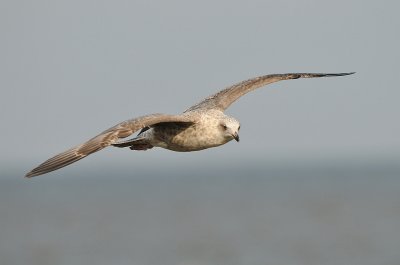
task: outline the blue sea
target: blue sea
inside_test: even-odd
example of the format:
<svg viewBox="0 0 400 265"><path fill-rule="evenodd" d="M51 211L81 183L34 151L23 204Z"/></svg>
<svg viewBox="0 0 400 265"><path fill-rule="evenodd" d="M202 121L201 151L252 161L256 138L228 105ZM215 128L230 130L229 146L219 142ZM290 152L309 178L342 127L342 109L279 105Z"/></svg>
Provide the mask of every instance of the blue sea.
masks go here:
<svg viewBox="0 0 400 265"><path fill-rule="evenodd" d="M258 265L263 264L286 265L396 265L400 264L400 166L395 163L341 163L336 161L318 165L282 163L278 165L266 167L256 163L246 166L199 168L152 168L135 171L130 168L106 168L97 171L87 170L69 175L70 171L56 175L48 175L25 179L12 170L3 169L0 181L0 264L9 265L78 265L83 264L110 265L136 264L145 265Z"/></svg>

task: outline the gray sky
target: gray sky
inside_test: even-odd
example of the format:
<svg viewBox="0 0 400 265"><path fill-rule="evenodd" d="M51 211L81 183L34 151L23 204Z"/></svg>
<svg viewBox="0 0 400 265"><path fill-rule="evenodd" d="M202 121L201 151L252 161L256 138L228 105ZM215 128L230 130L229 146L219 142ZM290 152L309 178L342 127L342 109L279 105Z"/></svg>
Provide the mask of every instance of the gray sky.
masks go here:
<svg viewBox="0 0 400 265"><path fill-rule="evenodd" d="M110 165L117 161L134 165L146 164L156 159L161 162L179 161L189 164L199 160L252 159L298 157L360 157L365 156L399 158L400 151L400 89L398 83L400 51L398 1L351 1L347 0L325 1L308 0L264 1L67 1L19 1L3 0L0 4L0 71L0 101L1 135L3 139L0 157L1 164L23 161L25 171L55 154L82 142L122 120L153 112L179 113L192 104L224 87L248 78L264 74L292 72L340 72L357 71L356 75L340 78L296 80L277 83L249 94L228 109L228 113L241 120L241 143L232 142L220 148L189 154L172 153L160 149L142 153L110 148L79 163L94 166L104 161Z"/></svg>

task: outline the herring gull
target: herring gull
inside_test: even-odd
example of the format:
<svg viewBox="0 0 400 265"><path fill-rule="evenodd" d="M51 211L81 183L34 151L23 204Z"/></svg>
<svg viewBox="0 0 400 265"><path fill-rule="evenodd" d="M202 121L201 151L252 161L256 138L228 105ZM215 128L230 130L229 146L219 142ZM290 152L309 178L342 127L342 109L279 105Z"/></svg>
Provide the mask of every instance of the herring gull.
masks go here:
<svg viewBox="0 0 400 265"><path fill-rule="evenodd" d="M147 115L125 121L114 126L85 142L53 157L44 162L26 174L28 178L44 174L62 168L106 147L111 146L123 148L128 147L132 150L145 150L158 147L180 152L188 152L201 150L222 145L234 139L239 142L240 123L235 118L225 115L223 111L242 96L249 92L268 84L284 80L303 78L332 77L349 75L355 72L350 73L298 73L276 74L260 76L237 83L210 96L189 108L180 115L156 114ZM128 140L120 140L133 134L139 130L138 136Z"/></svg>

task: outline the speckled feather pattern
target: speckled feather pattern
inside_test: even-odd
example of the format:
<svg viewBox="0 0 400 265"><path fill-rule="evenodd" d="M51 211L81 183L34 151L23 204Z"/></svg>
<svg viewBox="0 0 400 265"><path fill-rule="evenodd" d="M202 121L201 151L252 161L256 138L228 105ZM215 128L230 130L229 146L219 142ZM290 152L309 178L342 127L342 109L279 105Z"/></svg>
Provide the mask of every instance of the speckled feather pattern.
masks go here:
<svg viewBox="0 0 400 265"><path fill-rule="evenodd" d="M240 82L218 92L206 98L200 102L188 108L185 112L188 112L199 109L218 109L223 111L227 108L234 102L242 96L249 92L266 85L279 81L292 79L307 78L327 77L342 76L353 74L354 72L350 73L296 73L278 74L266 75L257 77Z"/></svg>
<svg viewBox="0 0 400 265"><path fill-rule="evenodd" d="M206 112L199 112L187 113L187 115L196 116L197 122L189 125L176 123L172 124L166 123L154 126L153 128L145 132L143 135L148 140L151 145L160 147L175 151L183 152L196 151L218 146L224 144L233 139L230 137L226 137L220 125L222 121L234 122L239 123L237 121L218 110L211 110Z"/></svg>
<svg viewBox="0 0 400 265"><path fill-rule="evenodd" d="M226 143L235 138L238 141L239 122L233 118L224 114L223 111L239 98L251 91L271 83L283 80L303 78L328 77L333 76L343 76L352 74L354 73L336 73L332 74L320 73L291 73L287 74L282 74L266 75L246 80L224 89L217 93L208 97L199 103L192 106L180 115L154 114L147 115L122 122L108 129L84 143L59 154L47 160L26 174L26 177L31 177L47 173L66 166L79 160L110 145L121 147L125 147L130 146L133 150L136 144L144 145L144 149L137 148L140 150L144 150L155 146L165 148L170 150L184 152L201 150L221 145ZM137 138L123 142L119 140L127 137L142 129L148 127L151 129L145 130Z"/></svg>

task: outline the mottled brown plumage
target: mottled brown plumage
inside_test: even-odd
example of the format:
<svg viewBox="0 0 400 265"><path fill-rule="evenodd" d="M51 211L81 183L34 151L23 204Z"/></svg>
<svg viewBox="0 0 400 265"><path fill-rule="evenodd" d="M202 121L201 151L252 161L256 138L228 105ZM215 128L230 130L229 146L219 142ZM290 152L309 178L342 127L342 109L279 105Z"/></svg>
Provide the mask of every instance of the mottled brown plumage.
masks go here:
<svg viewBox="0 0 400 265"><path fill-rule="evenodd" d="M350 75L354 73L336 73L332 74L316 73L291 73L287 74L281 74L267 75L254 78L238 83L204 99L204 100L188 109L182 115L153 114L140 117L122 122L101 133L82 144L72 148L49 159L25 175L31 177L47 173L62 168L106 147L111 145L117 147L128 147L133 150L146 150L155 146L175 151L183 152L196 151L218 146L226 143L234 139L239 142L238 132L240 128L239 122L235 119L224 114L223 111L239 98L245 94L255 89L277 81L292 79L338 76ZM138 137L125 141L119 141L129 136L140 130Z"/></svg>

